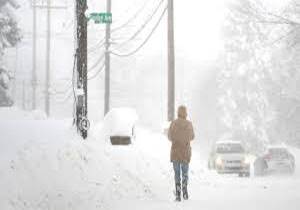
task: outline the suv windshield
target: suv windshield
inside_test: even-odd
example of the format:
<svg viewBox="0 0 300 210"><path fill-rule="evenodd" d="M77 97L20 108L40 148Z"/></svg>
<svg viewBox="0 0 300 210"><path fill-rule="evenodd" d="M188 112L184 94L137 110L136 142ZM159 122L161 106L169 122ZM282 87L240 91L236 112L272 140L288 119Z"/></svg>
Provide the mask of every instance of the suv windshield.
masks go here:
<svg viewBox="0 0 300 210"><path fill-rule="evenodd" d="M284 148L270 148L269 150L269 154L274 157L286 158L288 157L288 153L286 149Z"/></svg>
<svg viewBox="0 0 300 210"><path fill-rule="evenodd" d="M219 153L243 153L244 151L244 150L241 144L218 144L216 148L216 152Z"/></svg>

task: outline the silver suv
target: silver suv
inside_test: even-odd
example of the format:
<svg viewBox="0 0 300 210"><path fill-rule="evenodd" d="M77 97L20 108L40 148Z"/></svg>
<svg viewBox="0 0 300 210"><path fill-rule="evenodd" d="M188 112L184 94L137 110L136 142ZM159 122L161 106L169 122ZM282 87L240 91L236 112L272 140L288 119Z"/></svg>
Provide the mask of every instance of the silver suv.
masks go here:
<svg viewBox="0 0 300 210"><path fill-rule="evenodd" d="M219 173L221 174L226 173L236 173L240 176L244 176L249 177L250 175L250 163L245 152L244 148L241 143L242 142L236 141L219 141L217 142L216 142L211 151L208 162L208 168L210 169L214 169Z"/></svg>
<svg viewBox="0 0 300 210"><path fill-rule="evenodd" d="M284 146L269 146L266 150L264 154L262 156L258 157L254 163L254 169L255 175L262 175L274 172L288 173L293 174L295 170L295 159L291 152Z"/></svg>

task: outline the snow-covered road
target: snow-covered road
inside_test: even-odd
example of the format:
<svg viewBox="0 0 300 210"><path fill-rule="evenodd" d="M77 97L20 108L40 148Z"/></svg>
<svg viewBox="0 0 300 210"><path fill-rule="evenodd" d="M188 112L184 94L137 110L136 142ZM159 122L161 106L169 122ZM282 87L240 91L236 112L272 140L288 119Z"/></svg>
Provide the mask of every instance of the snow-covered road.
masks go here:
<svg viewBox="0 0 300 210"><path fill-rule="evenodd" d="M295 210L300 208L300 172L298 166L293 176L279 176L240 178L234 175L218 175L206 169L206 160L201 153L196 141L193 146L193 156L190 168L190 200L180 203L173 202L173 174L169 158L169 151L170 143L162 134L153 132L141 127L137 128L137 140L130 146L111 146L103 137L101 133L101 125L94 125L91 131L90 136L86 141L81 140L74 131L69 120L44 119L36 113L26 113L13 109L0 109L0 209L6 210L15 209L56 209L70 209L74 210L85 209L91 210L96 209L111 210L128 209L132 210L149 209L267 209L280 209ZM293 149L297 164L299 166L300 150Z"/></svg>

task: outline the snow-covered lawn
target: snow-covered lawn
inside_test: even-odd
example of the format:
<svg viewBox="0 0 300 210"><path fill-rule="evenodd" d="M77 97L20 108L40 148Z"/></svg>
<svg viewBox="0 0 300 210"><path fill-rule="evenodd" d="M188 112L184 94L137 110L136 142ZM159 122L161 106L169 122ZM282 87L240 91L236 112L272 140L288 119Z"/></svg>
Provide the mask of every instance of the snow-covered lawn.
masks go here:
<svg viewBox="0 0 300 210"><path fill-rule="evenodd" d="M131 146L111 146L101 132L101 124L93 125L88 139L84 141L79 138L71 124L71 120L65 120L45 119L41 112L27 113L14 109L1 109L0 110L0 210L21 209L52 209L63 210L67 209L78 210L86 209L90 210L97 209L109 210L120 209L140 210L145 209L254 209L282 209L293 210L300 209L300 172L297 166L294 176L277 176L241 178L234 175L219 175L206 169L206 158L196 140L193 146L193 156L190 168L190 200L179 203L173 202L173 173L169 158L170 143L162 134L153 132L143 127L137 127L137 138ZM293 149L297 164L299 166L300 150Z"/></svg>

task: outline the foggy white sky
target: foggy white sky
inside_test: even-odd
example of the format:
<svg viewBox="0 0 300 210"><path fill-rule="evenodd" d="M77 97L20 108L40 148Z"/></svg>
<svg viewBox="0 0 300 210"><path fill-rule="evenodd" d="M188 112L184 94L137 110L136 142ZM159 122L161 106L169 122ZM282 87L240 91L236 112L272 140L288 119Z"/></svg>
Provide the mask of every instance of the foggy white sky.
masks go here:
<svg viewBox="0 0 300 210"><path fill-rule="evenodd" d="M193 0L191 1L174 1L175 13L175 46L178 53L190 58L194 56L197 60L202 59L214 59L223 43L220 42L220 29L223 18L223 10L224 2L216 0L206 1ZM112 4L113 22L112 26L116 26L124 22L129 18L144 4L145 0L129 0L125 1L121 0L113 0ZM155 54L160 53L156 50L157 46L166 47L166 15L163 21L150 42L145 48L144 53ZM93 11L101 10L105 10L105 2L89 0L89 10ZM151 13L160 0L151 0L146 4L146 8L142 17L138 17L138 19L145 20L142 18ZM143 21L136 20L137 27ZM152 29L153 22L148 28ZM127 33L132 33L129 29ZM132 31L136 30L133 26ZM93 36L92 31L89 35ZM96 27L100 28L103 26L97 26ZM95 26L91 26L94 30ZM156 15L159 16L160 12Z"/></svg>
<svg viewBox="0 0 300 210"><path fill-rule="evenodd" d="M214 61L223 46L221 33L221 26L224 19L224 11L226 2L232 0L214 0L206 1L192 0L186 1L174 0L175 14L175 42L176 70L181 83L177 83L178 87L178 101L183 103L190 100L185 94L191 87L190 78L193 79L194 86L199 86L205 83L210 73L208 68L202 67ZM163 20L149 41L138 53L128 58L121 58L113 56L111 60L114 79L124 79L124 75L137 75L150 77L143 84L150 83L146 86L150 89L155 81L159 90L166 87L165 80L167 65L167 31L166 14ZM73 38L74 28L74 0L51 0L52 5L64 5L65 3L69 6L67 10L51 10L51 29L52 33L51 50L51 80L54 87L61 78L71 78L72 62L74 50L74 42ZM133 34L153 11L161 0L112 0L112 7L113 19L112 28L120 26L135 14L146 1L146 6L142 13L131 23L129 28L118 32L111 37L116 38L120 38L124 41ZM25 79L29 83L31 78L32 60L32 10L28 0L20 0L21 8L16 11L24 36L21 42L18 46L18 63L15 65L12 61L8 67L12 68L17 66L19 78L17 78L17 83L21 85L21 81ZM43 85L45 69L45 50L46 42L45 38L46 26L46 10L40 8L37 13L38 37L37 51L38 59L37 63L38 75L41 85L40 89L43 90ZM95 24L89 21L88 33L89 41L88 45L93 46L104 37L104 24ZM129 52L136 48L145 38L153 27L162 10L159 10L154 19L133 44L117 50L121 54ZM96 86L90 89L90 99L96 98L98 103L102 104L102 98L100 92L103 88L103 77L100 76L97 80L90 82ZM106 0L88 0L89 12L95 11L102 12L106 10ZM95 54L89 54L89 65L92 65L103 52L103 49L99 49ZM290 0L264 0L272 6L282 6L283 2ZM161 107L165 109L165 96L164 90L160 97ZM194 79L194 74L198 74L198 79ZM13 52L11 57L13 58L15 52ZM40 106L43 106L42 100ZM41 100L43 96L41 92Z"/></svg>
<svg viewBox="0 0 300 210"><path fill-rule="evenodd" d="M220 31L222 22L224 19L224 7L226 3L234 0L218 0L202 1L196 0L184 1L174 0L175 14L175 46L178 53L186 56L198 59L214 59L222 46ZM125 22L146 2L146 7L143 12L143 15L138 17L132 25L132 28L125 31L129 34L122 34L125 36L133 33L136 29L154 9L160 0L112 0L113 26L117 26ZM53 5L69 5L68 11L62 10L52 11L53 18L52 21L52 28L53 32L61 32L63 25L72 25L73 13L72 9L73 0L51 0ZM158 45L165 46L166 27L166 16L152 39L150 44L146 46L145 53L156 54L154 47ZM21 7L17 15L19 18L23 31L28 33L31 32L32 19L31 14L24 16L24 11L30 8L29 4L30 0L20 0ZM88 0L89 11L105 11L106 1ZM103 32L96 29L103 29L105 25L94 25L90 24L89 36L97 38L105 36ZM46 23L45 16L45 10L38 10L38 17L39 33L45 32L45 27ZM291 0L264 0L263 2L273 8L280 8ZM148 28L151 29L153 25L153 21ZM37 2L45 2L45 0L37 0ZM60 16L58 21L56 17ZM143 36L139 38L143 39Z"/></svg>
<svg viewBox="0 0 300 210"><path fill-rule="evenodd" d="M183 52L186 56L195 58L200 59L211 59L216 57L222 45L221 40L220 32L223 16L223 6L221 2L216 0L208 1L200 1L194 0L192 1L175 1L175 13L176 29L175 33L177 50Z"/></svg>

